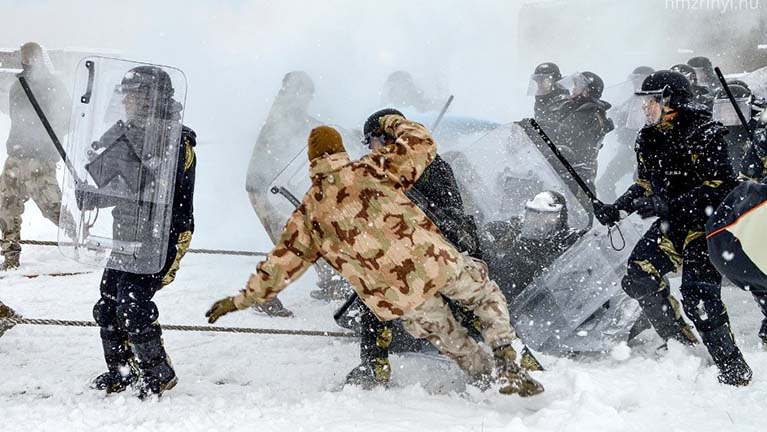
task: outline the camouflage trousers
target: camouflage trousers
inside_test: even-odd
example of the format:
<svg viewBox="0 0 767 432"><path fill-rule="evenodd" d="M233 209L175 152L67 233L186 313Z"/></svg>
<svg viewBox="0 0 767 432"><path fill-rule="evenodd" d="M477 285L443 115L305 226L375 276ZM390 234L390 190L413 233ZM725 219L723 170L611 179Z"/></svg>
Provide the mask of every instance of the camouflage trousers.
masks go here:
<svg viewBox="0 0 767 432"><path fill-rule="evenodd" d="M477 376L491 372L494 364L492 356L481 347L468 333L467 329L457 321L443 296L458 302L473 312L481 323L480 331L485 342L493 348L509 344L517 337L511 325L506 300L496 283L489 279L487 267L484 262L463 255L462 269L454 279L439 291L439 295L435 295L416 308L401 317L404 328L415 337L427 339L444 354L456 361L462 369L472 376Z"/></svg>
<svg viewBox="0 0 767 432"><path fill-rule="evenodd" d="M20 253L20 242L22 218L25 203L31 198L45 217L57 225L59 224L61 199L61 191L56 179L56 162L24 158L9 157L6 159L3 171L0 175L0 230L2 234L0 241L0 249L6 258Z"/></svg>

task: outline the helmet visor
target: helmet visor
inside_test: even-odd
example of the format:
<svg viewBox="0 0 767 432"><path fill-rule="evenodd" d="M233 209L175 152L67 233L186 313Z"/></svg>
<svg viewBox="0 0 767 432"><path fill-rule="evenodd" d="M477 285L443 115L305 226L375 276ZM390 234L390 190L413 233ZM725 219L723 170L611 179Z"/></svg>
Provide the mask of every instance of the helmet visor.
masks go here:
<svg viewBox="0 0 767 432"><path fill-rule="evenodd" d="M670 98L663 90L655 92L636 92L632 99L627 120L626 127L632 130L638 130L646 126L651 126L660 123L663 115L664 109L669 104Z"/></svg>
<svg viewBox="0 0 767 432"><path fill-rule="evenodd" d="M554 90L556 83L553 76L549 74L532 74L530 80L527 93L528 96L543 96L549 94Z"/></svg>
<svg viewBox="0 0 767 432"><path fill-rule="evenodd" d="M524 220L520 233L521 237L529 239L542 240L551 238L561 227L561 219L559 211L543 211L536 209L526 208Z"/></svg>
<svg viewBox="0 0 767 432"><path fill-rule="evenodd" d="M556 82L558 86L565 89L572 95L578 95L583 93L588 87L588 82L587 78L580 73L574 73Z"/></svg>

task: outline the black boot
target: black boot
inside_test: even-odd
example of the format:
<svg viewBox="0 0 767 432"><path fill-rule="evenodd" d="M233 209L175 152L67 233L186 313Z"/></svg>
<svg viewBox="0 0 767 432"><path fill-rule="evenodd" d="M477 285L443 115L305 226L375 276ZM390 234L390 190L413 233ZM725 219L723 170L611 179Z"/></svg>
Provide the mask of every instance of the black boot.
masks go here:
<svg viewBox="0 0 767 432"><path fill-rule="evenodd" d="M735 386L745 386L749 384L752 378L752 371L736 344L728 321L713 330L703 331L699 330L703 343L707 348L719 370L718 380L723 384Z"/></svg>
<svg viewBox="0 0 767 432"><path fill-rule="evenodd" d="M102 328L101 334L105 360L107 365L108 371L94 378L91 382L90 386L92 389L104 391L109 394L122 392L137 381L139 375L135 359L131 350L127 342L127 338L121 338L122 333Z"/></svg>
<svg viewBox="0 0 767 432"><path fill-rule="evenodd" d="M166 391L172 389L177 383L177 377L165 350L158 325L153 325L150 329L130 338L133 351L138 361L138 365L141 372L141 378L137 386L137 396L143 400L155 395L159 397Z"/></svg>
<svg viewBox="0 0 767 432"><path fill-rule="evenodd" d="M375 358L368 362L363 362L348 373L345 380L346 384L358 386L366 390L381 386L385 387L389 384L391 377L391 368L388 358L381 357Z"/></svg>
<svg viewBox="0 0 767 432"><path fill-rule="evenodd" d="M360 309L361 315L361 321L360 350L361 364L350 371L346 378L346 383L359 386L365 389L369 389L379 386L386 386L391 380L391 369L388 357L390 347L392 340L392 330L390 324L382 322L365 306Z"/></svg>

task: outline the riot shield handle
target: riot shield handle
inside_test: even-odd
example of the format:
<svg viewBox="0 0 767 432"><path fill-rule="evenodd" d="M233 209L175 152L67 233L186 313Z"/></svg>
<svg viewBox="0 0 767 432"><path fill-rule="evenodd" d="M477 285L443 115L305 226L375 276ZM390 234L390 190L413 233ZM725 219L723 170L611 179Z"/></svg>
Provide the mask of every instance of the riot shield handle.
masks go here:
<svg viewBox="0 0 767 432"><path fill-rule="evenodd" d="M289 202L295 206L297 209L301 204L297 197L284 187L280 186L273 186L270 190L271 193L277 195L281 195L286 198Z"/></svg>
<svg viewBox="0 0 767 432"><path fill-rule="evenodd" d="M753 146L754 139L753 132L749 126L747 120L741 110L732 93L720 68L715 66L714 70L730 102L735 110L742 125L747 132L749 139Z"/></svg>
<svg viewBox="0 0 767 432"><path fill-rule="evenodd" d="M64 162L66 167L71 173L76 184L80 184L81 182L60 141L33 93L25 77L18 73L17 77L23 89L44 127L57 151Z"/></svg>
<svg viewBox="0 0 767 432"><path fill-rule="evenodd" d="M91 98L93 86L95 71L95 65L93 61L89 60L85 62L85 66L88 70L88 82L86 91L81 98L81 103L85 104L89 104Z"/></svg>

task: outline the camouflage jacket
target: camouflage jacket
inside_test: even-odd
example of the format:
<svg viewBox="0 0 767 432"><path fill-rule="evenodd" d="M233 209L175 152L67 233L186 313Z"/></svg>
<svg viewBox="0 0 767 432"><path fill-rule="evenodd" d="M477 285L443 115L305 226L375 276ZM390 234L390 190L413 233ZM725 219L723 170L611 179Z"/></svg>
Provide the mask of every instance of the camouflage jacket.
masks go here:
<svg viewBox="0 0 767 432"><path fill-rule="evenodd" d="M241 309L253 303L269 300L306 270L314 262L321 257L348 280L368 307L382 320L394 319L417 307L443 287L457 275L461 259L460 253L444 238L437 227L405 194L435 157L436 147L426 127L397 116L388 116L383 119L384 130L397 141L353 163L345 152L312 159L310 166L312 185L284 228L280 241L251 277L246 288L235 299L236 306Z"/></svg>

